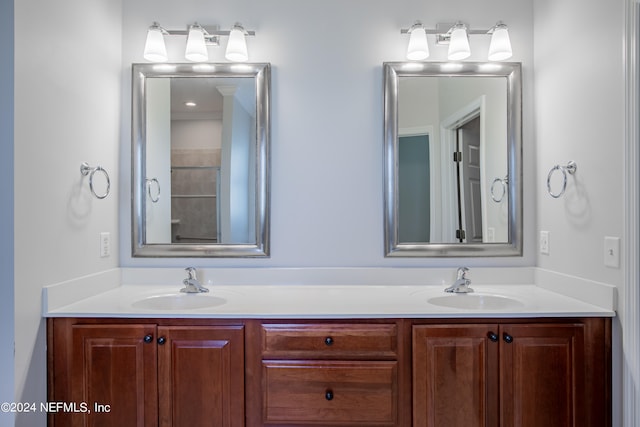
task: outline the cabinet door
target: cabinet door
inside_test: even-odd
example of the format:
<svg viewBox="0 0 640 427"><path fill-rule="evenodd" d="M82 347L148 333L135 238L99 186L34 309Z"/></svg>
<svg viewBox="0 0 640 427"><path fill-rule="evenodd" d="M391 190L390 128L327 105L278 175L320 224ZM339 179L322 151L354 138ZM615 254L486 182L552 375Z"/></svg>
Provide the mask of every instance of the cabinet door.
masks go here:
<svg viewBox="0 0 640 427"><path fill-rule="evenodd" d="M452 427L497 426L498 404L498 326L491 324L478 325L429 325L413 326L413 427Z"/></svg>
<svg viewBox="0 0 640 427"><path fill-rule="evenodd" d="M584 390L584 325L579 324L502 325L500 338L501 390L501 426L539 427L565 427L586 425L584 418L585 409Z"/></svg>
<svg viewBox="0 0 640 427"><path fill-rule="evenodd" d="M70 414L68 421L63 421L64 416L56 420L56 425L132 427L148 427L157 426L156 346L153 339L156 329L154 325L132 325L72 325L72 360L70 364L71 374L70 401L78 405L85 403L89 412L82 412L84 408L77 408L80 412Z"/></svg>
<svg viewBox="0 0 640 427"><path fill-rule="evenodd" d="M160 426L185 427L239 427L244 426L244 331L242 326L231 326L199 327L193 326L177 327L167 326L158 328L158 361Z"/></svg>

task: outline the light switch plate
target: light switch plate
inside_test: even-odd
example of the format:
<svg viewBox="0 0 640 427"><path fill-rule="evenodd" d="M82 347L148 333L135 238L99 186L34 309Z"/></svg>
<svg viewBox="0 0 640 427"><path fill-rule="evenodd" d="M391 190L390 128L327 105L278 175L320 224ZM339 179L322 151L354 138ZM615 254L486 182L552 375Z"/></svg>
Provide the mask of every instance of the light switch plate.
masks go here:
<svg viewBox="0 0 640 427"><path fill-rule="evenodd" d="M495 243L495 228L493 227L488 227L487 230L487 242L493 243L494 241Z"/></svg>
<svg viewBox="0 0 640 427"><path fill-rule="evenodd" d="M620 267L620 237L612 237L606 236L604 239L604 265L608 267L616 268Z"/></svg>
<svg viewBox="0 0 640 427"><path fill-rule="evenodd" d="M548 255L550 251L549 248L549 232L547 231L540 231L539 242L539 250L541 254L543 254Z"/></svg>
<svg viewBox="0 0 640 427"><path fill-rule="evenodd" d="M101 233L100 234L100 257L109 257L110 255L110 233L108 232L103 232Z"/></svg>

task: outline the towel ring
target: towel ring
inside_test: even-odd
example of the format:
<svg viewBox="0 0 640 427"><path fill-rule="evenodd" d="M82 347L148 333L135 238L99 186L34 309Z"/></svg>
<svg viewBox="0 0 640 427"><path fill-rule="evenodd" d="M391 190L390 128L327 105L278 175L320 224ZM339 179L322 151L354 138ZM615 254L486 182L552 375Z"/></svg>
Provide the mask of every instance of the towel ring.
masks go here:
<svg viewBox="0 0 640 427"><path fill-rule="evenodd" d="M153 203L157 203L159 200L161 192L160 186L159 182L157 178L154 178L150 179L146 179L147 187L147 192L150 199ZM155 198L152 194L151 188L153 183L155 183L157 189Z"/></svg>
<svg viewBox="0 0 640 427"><path fill-rule="evenodd" d="M505 178L496 178L494 179L490 188L491 197L494 202L499 203L503 200L504 196L507 194L508 176L505 176ZM495 191L495 187L497 183L501 184L502 191L498 198L498 195L497 197Z"/></svg>
<svg viewBox="0 0 640 427"><path fill-rule="evenodd" d="M576 172L577 168L577 164L573 161L569 161L566 166L556 165L551 169L548 175L547 180L547 188L549 195L555 198L561 197L564 193L566 189L567 183L567 173L572 175ZM557 193L554 193L551 188L551 178L555 171L561 170L563 177L563 181L561 190Z"/></svg>
<svg viewBox="0 0 640 427"><path fill-rule="evenodd" d="M89 185L91 193L98 199L102 199L106 198L109 194L110 190L110 178L106 170L100 166L94 167L89 166L87 162L82 162L80 169L82 175L85 176L89 175ZM102 195L97 194L94 188L93 183L94 174L99 171L104 174L106 180L107 186L105 193Z"/></svg>

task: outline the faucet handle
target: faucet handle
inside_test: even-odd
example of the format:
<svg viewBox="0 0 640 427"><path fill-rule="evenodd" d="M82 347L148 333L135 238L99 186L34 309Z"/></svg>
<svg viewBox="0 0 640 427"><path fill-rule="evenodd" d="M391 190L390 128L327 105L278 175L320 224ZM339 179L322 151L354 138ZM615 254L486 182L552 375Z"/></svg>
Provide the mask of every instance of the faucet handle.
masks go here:
<svg viewBox="0 0 640 427"><path fill-rule="evenodd" d="M196 276L196 269L193 267L189 267L185 268L185 272L186 271L188 275L188 279L197 279Z"/></svg>
<svg viewBox="0 0 640 427"><path fill-rule="evenodd" d="M469 268L465 267L459 267L457 271L457 279L466 279L466 274L469 270Z"/></svg>

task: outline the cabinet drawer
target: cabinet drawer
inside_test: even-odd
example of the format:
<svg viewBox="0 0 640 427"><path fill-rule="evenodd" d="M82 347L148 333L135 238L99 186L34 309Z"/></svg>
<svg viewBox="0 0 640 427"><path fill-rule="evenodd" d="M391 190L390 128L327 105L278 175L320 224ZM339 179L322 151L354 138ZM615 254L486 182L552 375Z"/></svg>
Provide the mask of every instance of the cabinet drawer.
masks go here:
<svg viewBox="0 0 640 427"><path fill-rule="evenodd" d="M397 362L390 361L372 362L318 361L263 361L264 397L263 417L265 423L334 425L390 426L395 425L397 417Z"/></svg>
<svg viewBox="0 0 640 427"><path fill-rule="evenodd" d="M327 359L356 357L378 359L395 358L397 354L398 342L397 326L392 324L262 324L262 349L264 358L282 359L287 358L297 359L306 358L322 358Z"/></svg>

